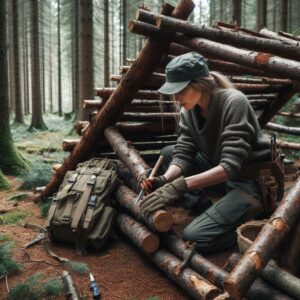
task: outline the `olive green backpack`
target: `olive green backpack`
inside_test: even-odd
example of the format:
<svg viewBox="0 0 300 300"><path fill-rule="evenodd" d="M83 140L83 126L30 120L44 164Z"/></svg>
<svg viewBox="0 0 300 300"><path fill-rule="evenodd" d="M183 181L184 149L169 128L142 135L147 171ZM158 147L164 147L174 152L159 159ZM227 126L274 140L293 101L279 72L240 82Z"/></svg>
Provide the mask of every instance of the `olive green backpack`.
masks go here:
<svg viewBox="0 0 300 300"><path fill-rule="evenodd" d="M67 172L61 185L58 192L54 196L48 213L47 222L47 228L50 238L54 241L72 243L76 245L77 254L86 254L85 247L101 248L109 236L115 221L116 212L111 203L111 194L115 191L118 177L117 175L118 161L107 159L94 159L78 164L76 170Z"/></svg>

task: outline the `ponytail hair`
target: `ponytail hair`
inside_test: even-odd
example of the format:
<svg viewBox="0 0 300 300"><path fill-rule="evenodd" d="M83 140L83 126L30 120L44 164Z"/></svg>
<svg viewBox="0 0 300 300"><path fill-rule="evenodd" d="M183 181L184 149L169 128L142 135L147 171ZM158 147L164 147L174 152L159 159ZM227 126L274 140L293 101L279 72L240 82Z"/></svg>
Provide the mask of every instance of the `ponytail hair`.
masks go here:
<svg viewBox="0 0 300 300"><path fill-rule="evenodd" d="M205 93L212 93L215 88L224 88L222 89L234 88L234 87L230 80L225 76L220 73L215 71L211 71L210 73L209 71L209 76L204 77L195 79L191 81L189 85Z"/></svg>

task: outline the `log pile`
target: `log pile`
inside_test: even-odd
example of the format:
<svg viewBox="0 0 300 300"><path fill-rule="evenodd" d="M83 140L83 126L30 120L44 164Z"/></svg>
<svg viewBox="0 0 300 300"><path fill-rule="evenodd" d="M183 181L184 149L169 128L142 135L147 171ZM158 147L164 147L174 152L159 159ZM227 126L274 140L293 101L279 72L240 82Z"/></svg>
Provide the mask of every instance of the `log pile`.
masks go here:
<svg viewBox="0 0 300 300"><path fill-rule="evenodd" d="M219 22L213 27L197 24L186 21L195 6L191 0L180 0L176 8L165 3L160 13L154 13L143 7L137 11L136 19L128 24L129 31L146 37L144 45L137 58L131 61L131 66L120 66L120 74L113 74L110 79L118 84L115 88L105 87L95 89L96 100L84 100L84 107L95 110L88 121L78 121L75 128L81 138L63 141L63 149L71 153L61 166L54 170L53 178L42 192L42 197L49 196L57 190L67 170L75 169L76 165L94 155L118 159L124 164L119 171L120 183L114 195L119 210L117 224L122 232L135 244L138 249L190 295L193 299L240 299L245 296L249 299L293 299L294 295L278 290L273 283L267 282L260 275L274 253L288 236L294 248L287 247L284 253L289 253L290 259L282 260L281 265L296 275L300 270L297 258L300 248L299 238L300 184L299 179L285 197L255 240L252 246L237 260L229 271L219 267L198 253L193 255L186 269L181 270L181 264L189 256L191 249L178 237L172 233L173 221L171 214L166 210L160 210L149 216L141 215L139 206L134 203L139 191L137 180L142 173L154 164L158 157L162 148L176 143L179 111L169 96L161 98L156 91L165 81L165 66L173 57L191 51L196 51L205 56L211 71L218 71L228 76L237 88L245 93L257 115L258 121L263 128L295 134L299 134L299 128L285 128L270 121L300 88L300 50L297 39L283 33L278 38L265 31L258 33L229 24ZM300 145L279 141L280 146L300 150Z"/></svg>

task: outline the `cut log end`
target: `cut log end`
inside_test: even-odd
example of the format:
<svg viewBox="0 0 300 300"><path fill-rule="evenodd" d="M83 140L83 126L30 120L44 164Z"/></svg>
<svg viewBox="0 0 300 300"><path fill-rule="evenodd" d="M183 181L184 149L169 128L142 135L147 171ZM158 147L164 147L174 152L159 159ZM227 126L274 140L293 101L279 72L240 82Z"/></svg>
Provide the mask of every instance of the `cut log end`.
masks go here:
<svg viewBox="0 0 300 300"><path fill-rule="evenodd" d="M174 222L172 217L169 212L161 210L154 212L152 219L153 219L153 224L155 228L158 232L166 232L170 231L172 227Z"/></svg>
<svg viewBox="0 0 300 300"><path fill-rule="evenodd" d="M150 233L147 237L144 238L143 243L143 250L147 253L152 253L156 251L158 249L160 241L159 240L158 236L154 234Z"/></svg>

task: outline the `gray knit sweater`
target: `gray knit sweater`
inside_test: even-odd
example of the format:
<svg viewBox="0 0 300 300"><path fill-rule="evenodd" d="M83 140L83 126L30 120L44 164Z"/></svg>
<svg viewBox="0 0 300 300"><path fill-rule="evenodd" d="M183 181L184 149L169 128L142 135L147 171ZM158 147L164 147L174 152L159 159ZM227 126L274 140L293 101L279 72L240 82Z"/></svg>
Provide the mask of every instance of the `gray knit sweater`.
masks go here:
<svg viewBox="0 0 300 300"><path fill-rule="evenodd" d="M182 170L185 176L194 164L194 158L197 152L200 151L205 153L213 165L221 165L228 174L229 178L235 177L244 163L263 161L271 159L270 140L261 130L254 112L246 96L241 92L233 88L227 89L218 88L213 92L209 106L207 120L200 114L201 108L197 105L192 109L187 111L182 107L180 111L180 119L178 133L178 138L173 153L173 158L171 164L179 166Z"/></svg>

